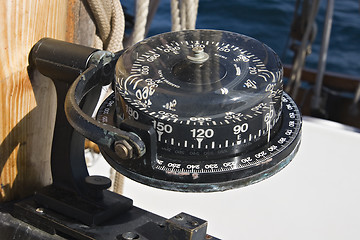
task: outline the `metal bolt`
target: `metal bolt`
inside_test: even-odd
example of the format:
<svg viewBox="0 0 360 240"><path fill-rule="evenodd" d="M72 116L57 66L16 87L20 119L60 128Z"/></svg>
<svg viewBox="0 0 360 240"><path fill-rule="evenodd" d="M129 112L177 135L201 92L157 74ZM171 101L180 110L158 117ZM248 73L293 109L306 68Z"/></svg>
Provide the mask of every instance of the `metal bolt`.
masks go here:
<svg viewBox="0 0 360 240"><path fill-rule="evenodd" d="M161 228L165 228L166 226L162 223L161 223L157 225Z"/></svg>
<svg viewBox="0 0 360 240"><path fill-rule="evenodd" d="M141 236L136 233L132 232L127 232L125 233L124 233L120 235L117 236L117 239L120 240L135 240L142 239L139 237Z"/></svg>
<svg viewBox="0 0 360 240"><path fill-rule="evenodd" d="M189 61L195 63L199 64L203 63L208 60L209 56L207 53L205 53L203 48L199 46L195 46L197 47L192 48L192 54L188 56L187 57Z"/></svg>
<svg viewBox="0 0 360 240"><path fill-rule="evenodd" d="M198 54L202 53L203 51L204 53L204 49L202 47L198 46L197 46L193 48L192 47L192 51L193 51L195 55Z"/></svg>
<svg viewBox="0 0 360 240"><path fill-rule="evenodd" d="M42 214L43 212L44 214L44 209L42 208L37 208L35 211L38 213Z"/></svg>
<svg viewBox="0 0 360 240"><path fill-rule="evenodd" d="M192 221L191 224L194 226L198 226L200 224L196 221Z"/></svg>
<svg viewBox="0 0 360 240"><path fill-rule="evenodd" d="M183 220L183 217L180 215L176 215L175 218L177 220Z"/></svg>
<svg viewBox="0 0 360 240"><path fill-rule="evenodd" d="M122 159L131 159L133 156L133 149L130 144L127 141L123 140L119 140L121 141L116 141L114 145L114 149L116 154Z"/></svg>

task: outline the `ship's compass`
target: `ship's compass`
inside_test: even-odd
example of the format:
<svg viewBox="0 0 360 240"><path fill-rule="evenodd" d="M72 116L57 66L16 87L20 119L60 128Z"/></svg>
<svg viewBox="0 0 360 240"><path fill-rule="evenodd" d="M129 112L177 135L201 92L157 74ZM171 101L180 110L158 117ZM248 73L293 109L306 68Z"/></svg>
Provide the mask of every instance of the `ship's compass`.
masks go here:
<svg viewBox="0 0 360 240"><path fill-rule="evenodd" d="M145 184L165 189L180 191L200 191L204 192L221 191L248 185L264 179L279 171L291 161L299 147L301 131L301 116L295 103L283 90L283 71L279 57L267 46L252 38L231 32L210 30L190 30L157 35L141 41L115 57L111 55L109 62L116 60L113 83L114 93L107 98L101 106L97 115L97 121L88 121L98 128L103 128L104 136L96 139L89 133L89 129L83 130L77 124L79 117L85 118L77 106L87 87L81 87L82 82L94 82L94 77L99 78L99 67L82 75L69 92L66 107L70 123L78 130L99 144L104 156L111 166L124 175ZM103 75L106 65L101 70Z"/></svg>

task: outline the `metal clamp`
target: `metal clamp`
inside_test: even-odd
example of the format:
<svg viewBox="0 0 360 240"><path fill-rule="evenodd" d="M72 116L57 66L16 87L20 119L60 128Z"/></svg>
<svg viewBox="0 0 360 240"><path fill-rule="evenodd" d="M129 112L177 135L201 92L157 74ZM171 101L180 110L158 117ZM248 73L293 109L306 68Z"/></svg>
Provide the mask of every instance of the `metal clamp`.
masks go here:
<svg viewBox="0 0 360 240"><path fill-rule="evenodd" d="M69 122L75 130L90 140L104 147L111 149L115 151L116 146L116 142L128 142L122 146L130 146L125 150L130 153L126 155L128 159L141 157L145 154L146 150L145 144L138 135L132 132L127 132L115 127L97 121L84 113L80 107L82 101L88 92L92 90L96 86L100 84L104 85L110 82L113 76L113 71L118 55L116 56L112 53L105 51L97 51L90 56L89 62L90 66L77 78L71 86L67 94L65 101L65 112Z"/></svg>

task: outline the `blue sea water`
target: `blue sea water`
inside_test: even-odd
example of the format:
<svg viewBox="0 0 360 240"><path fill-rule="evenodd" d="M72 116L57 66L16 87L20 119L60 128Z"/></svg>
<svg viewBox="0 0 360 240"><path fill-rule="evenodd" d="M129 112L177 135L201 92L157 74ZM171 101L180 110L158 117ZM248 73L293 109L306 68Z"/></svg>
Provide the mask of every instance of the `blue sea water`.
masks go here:
<svg viewBox="0 0 360 240"><path fill-rule="evenodd" d="M281 56L284 63L291 63L293 54L287 46L296 0L200 0L199 3L198 15L196 28L216 29L232 31L247 35L255 38L265 43ZM356 76L360 76L360 21L359 0L335 0L335 5L332 29L328 53L327 66L326 70ZM154 18L149 32L149 36L171 30L170 0L161 0L158 10ZM326 0L321 0L319 11L316 21L318 26L318 30L316 38L312 48L312 53L307 57L306 66L312 68L317 68L318 56L320 50L323 26L327 2ZM130 10L134 8L130 6L132 1L121 1Z"/></svg>

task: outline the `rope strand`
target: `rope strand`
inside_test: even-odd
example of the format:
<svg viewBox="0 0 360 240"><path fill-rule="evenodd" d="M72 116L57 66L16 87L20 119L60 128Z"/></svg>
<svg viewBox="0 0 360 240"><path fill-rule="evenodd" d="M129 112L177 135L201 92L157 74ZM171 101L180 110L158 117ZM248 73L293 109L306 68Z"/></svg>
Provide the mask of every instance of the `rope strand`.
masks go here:
<svg viewBox="0 0 360 240"><path fill-rule="evenodd" d="M195 29L196 23L197 14L198 10L198 6L199 0L171 0L171 4L172 26L172 31L186 30L190 30Z"/></svg>
<svg viewBox="0 0 360 240"><path fill-rule="evenodd" d="M179 0L171 0L171 7L172 25L172 31L180 31L181 29L180 17Z"/></svg>
<svg viewBox="0 0 360 240"><path fill-rule="evenodd" d="M144 39L145 35L147 19L149 7L150 0L137 0L136 3L136 10L135 23L133 32L132 37L132 44L134 44Z"/></svg>

